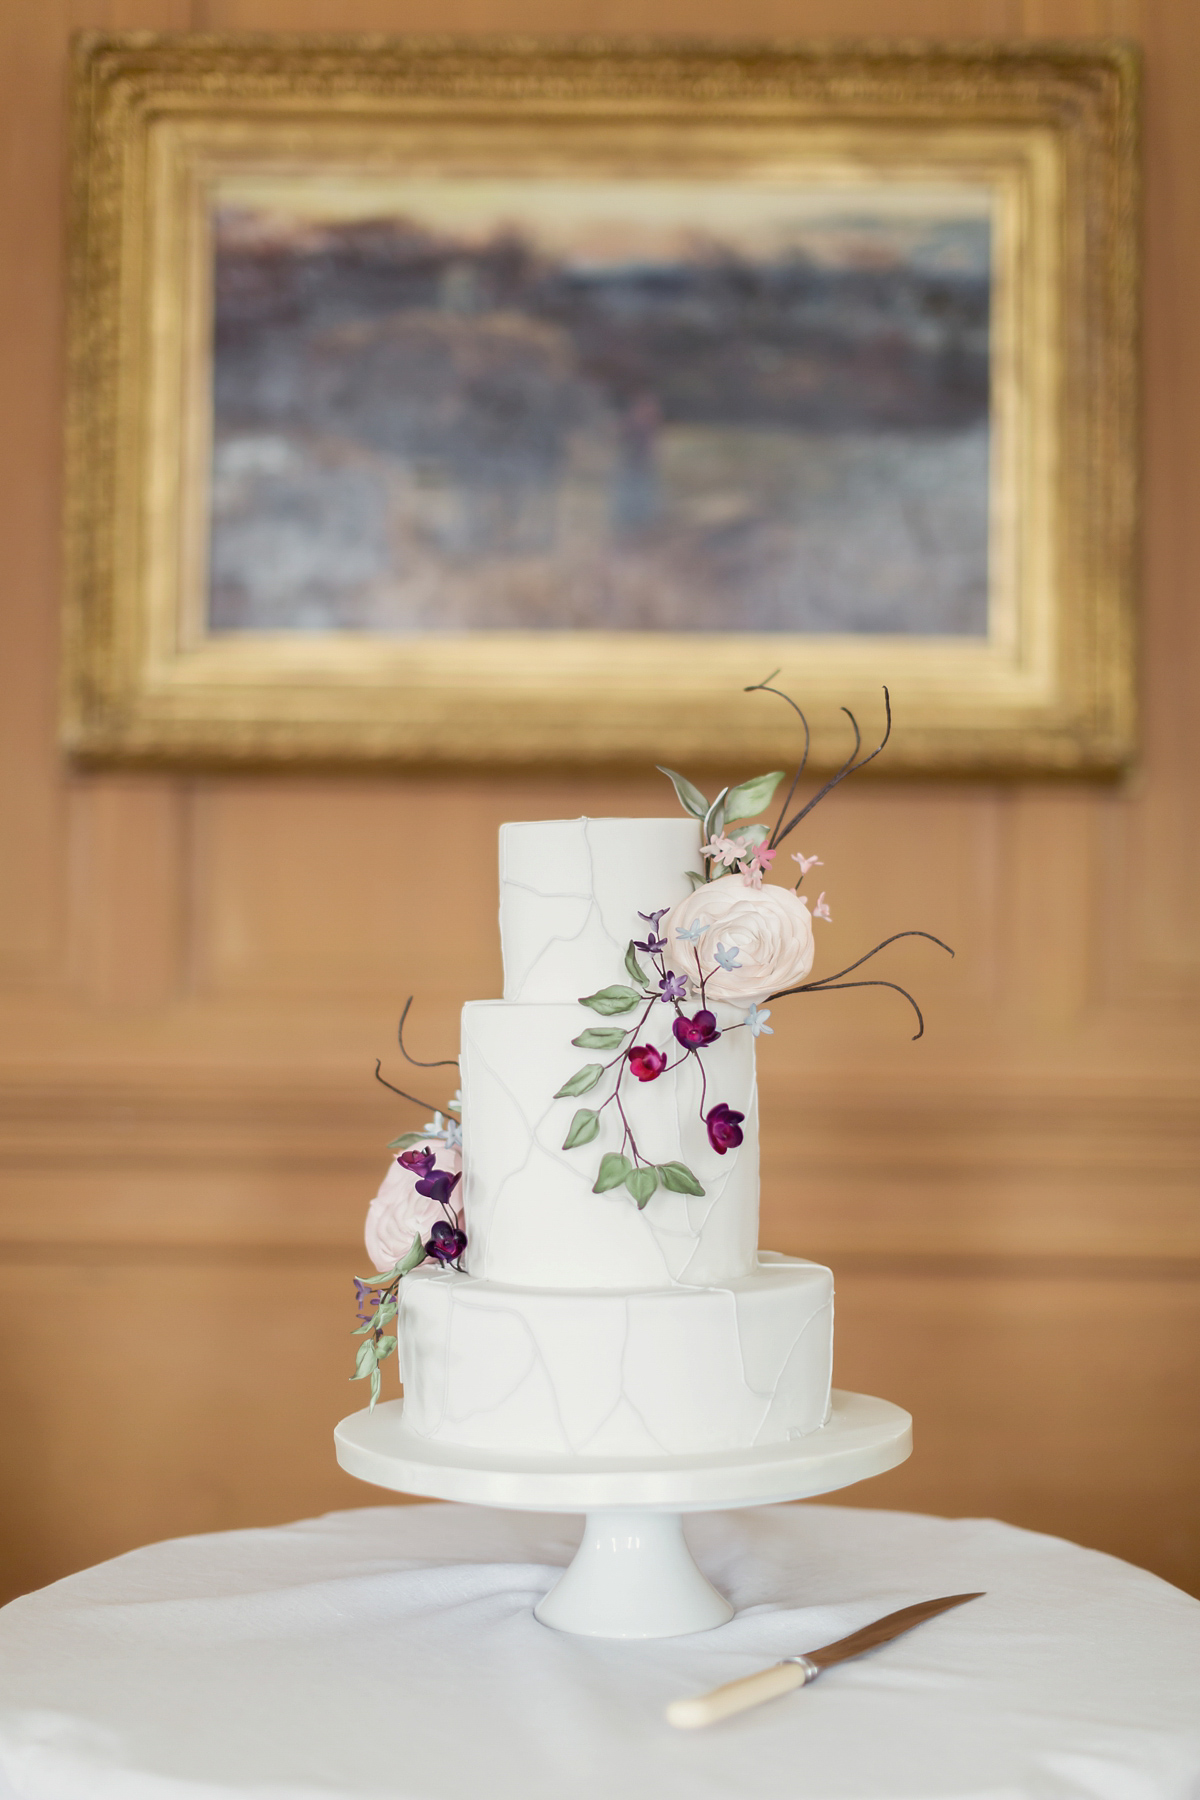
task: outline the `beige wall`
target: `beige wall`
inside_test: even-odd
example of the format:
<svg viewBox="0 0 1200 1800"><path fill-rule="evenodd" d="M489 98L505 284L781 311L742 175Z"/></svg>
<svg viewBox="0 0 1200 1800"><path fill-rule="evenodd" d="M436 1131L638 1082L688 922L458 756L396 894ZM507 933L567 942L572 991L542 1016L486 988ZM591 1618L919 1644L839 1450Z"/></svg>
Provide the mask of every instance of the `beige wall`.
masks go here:
<svg viewBox="0 0 1200 1800"><path fill-rule="evenodd" d="M928 1002L930 1037L914 1047L892 996L845 994L783 1009L764 1066L765 1242L829 1260L839 1273L838 1380L901 1400L918 1416L917 1452L909 1466L848 1496L854 1503L997 1515L1118 1552L1200 1591L1200 1204L1200 1019L1200 839L1193 796L1200 757L1200 444L1200 183L1200 7L1180 0L458 0L9 0L0 11L4 183L0 254L0 1224L3 1583L14 1592L156 1536L277 1520L381 1498L335 1469L329 1428L363 1393L348 1386L350 1297L363 1211L400 1118L370 1077L411 987L424 1054L452 1053L460 1001L497 990L493 832L502 818L662 809L659 777L197 778L71 774L55 749L63 274L63 75L68 32L83 27L648 31L887 35L1138 35L1147 49L1145 761L1123 787L918 783L845 791L813 825L837 908L827 954L849 953L898 925L923 924L959 947L952 970L915 949L896 956ZM425 842L453 850L431 906Z"/></svg>

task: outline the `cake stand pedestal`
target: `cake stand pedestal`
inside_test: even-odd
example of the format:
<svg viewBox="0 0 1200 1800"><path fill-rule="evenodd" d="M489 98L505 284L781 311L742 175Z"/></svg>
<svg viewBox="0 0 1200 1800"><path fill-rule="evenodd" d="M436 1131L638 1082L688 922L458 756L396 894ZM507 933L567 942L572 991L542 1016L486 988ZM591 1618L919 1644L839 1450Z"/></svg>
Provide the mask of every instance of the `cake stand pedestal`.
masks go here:
<svg viewBox="0 0 1200 1800"><path fill-rule="evenodd" d="M734 1610L698 1570L684 1539L682 1514L787 1501L826 1494L903 1463L911 1452L911 1417L899 1407L869 1396L833 1390L831 1418L822 1429L783 1445L702 1456L619 1461L581 1458L535 1459L449 1449L405 1431L401 1399L344 1418L335 1431L337 1460L348 1473L373 1484L414 1495L504 1508L587 1514L583 1537L574 1560L534 1610L541 1622L561 1631L608 1638L662 1638L707 1629L729 1620Z"/></svg>

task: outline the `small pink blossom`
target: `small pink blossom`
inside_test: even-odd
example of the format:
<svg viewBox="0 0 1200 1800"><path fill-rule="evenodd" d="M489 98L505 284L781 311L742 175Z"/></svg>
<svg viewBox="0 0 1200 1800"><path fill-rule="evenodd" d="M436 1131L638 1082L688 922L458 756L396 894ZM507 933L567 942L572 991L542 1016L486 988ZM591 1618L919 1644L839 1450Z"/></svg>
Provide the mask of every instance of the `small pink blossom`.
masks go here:
<svg viewBox="0 0 1200 1800"><path fill-rule="evenodd" d="M768 871L777 854L776 849L769 847L765 840L756 847L748 860L743 863L742 870L744 885L756 889L761 888L764 873Z"/></svg>
<svg viewBox="0 0 1200 1800"><path fill-rule="evenodd" d="M701 854L716 861L724 866L731 868L744 854L743 847L721 833L701 848Z"/></svg>
<svg viewBox="0 0 1200 1800"><path fill-rule="evenodd" d="M803 853L796 853L790 858L800 866L801 878L805 875L812 866L824 866L823 862L816 856L805 857Z"/></svg>
<svg viewBox="0 0 1200 1800"><path fill-rule="evenodd" d="M825 892L821 891L813 911L813 917L832 922L832 916L825 898Z"/></svg>

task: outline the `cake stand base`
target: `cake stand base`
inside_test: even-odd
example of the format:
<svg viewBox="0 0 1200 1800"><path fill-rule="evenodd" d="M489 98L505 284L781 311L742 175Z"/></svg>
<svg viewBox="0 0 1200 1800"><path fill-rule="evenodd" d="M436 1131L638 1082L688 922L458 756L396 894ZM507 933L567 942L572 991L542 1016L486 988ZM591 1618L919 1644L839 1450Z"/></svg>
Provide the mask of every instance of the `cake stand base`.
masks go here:
<svg viewBox="0 0 1200 1800"><path fill-rule="evenodd" d="M334 1432L338 1462L353 1476L399 1492L497 1507L587 1514L583 1538L572 1564L534 1610L541 1623L572 1633L610 1638L655 1638L709 1629L730 1619L733 1609L696 1567L683 1535L683 1513L801 1499L837 1490L900 1464L911 1454L911 1418L901 1408L872 1397L834 1390L830 1417L824 1428L784 1445L687 1457L617 1461L597 1458L521 1458L493 1452L453 1450L405 1431L402 1401L388 1402L343 1419Z"/></svg>
<svg viewBox="0 0 1200 1800"><path fill-rule="evenodd" d="M572 1634L616 1638L645 1638L671 1636L706 1630L723 1623L733 1616L734 1608L707 1580L695 1563L684 1537L682 1514L626 1508L605 1508L588 1512L580 1546L571 1564L534 1610L541 1623Z"/></svg>

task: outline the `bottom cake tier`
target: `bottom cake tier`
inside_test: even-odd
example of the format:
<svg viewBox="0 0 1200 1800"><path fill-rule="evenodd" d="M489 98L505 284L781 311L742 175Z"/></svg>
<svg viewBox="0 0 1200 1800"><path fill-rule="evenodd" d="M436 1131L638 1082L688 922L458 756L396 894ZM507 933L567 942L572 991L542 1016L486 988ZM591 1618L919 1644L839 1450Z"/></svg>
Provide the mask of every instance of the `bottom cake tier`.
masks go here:
<svg viewBox="0 0 1200 1800"><path fill-rule="evenodd" d="M783 1442L821 1428L829 1414L832 1363L833 1281L828 1268L764 1251L755 1272L722 1285L625 1291L536 1289L505 1285L426 1265L402 1282L398 1334L407 1430L449 1445L528 1456L653 1457L708 1453Z"/></svg>

